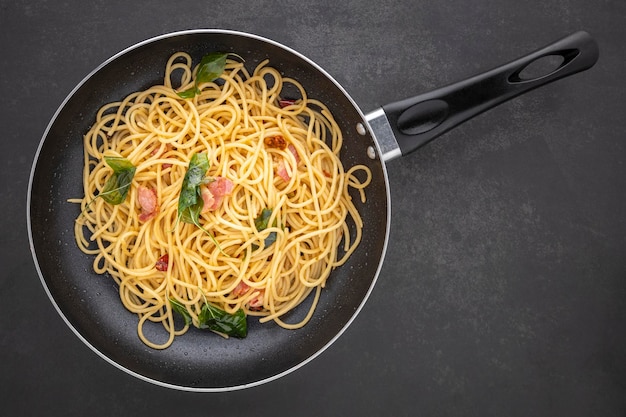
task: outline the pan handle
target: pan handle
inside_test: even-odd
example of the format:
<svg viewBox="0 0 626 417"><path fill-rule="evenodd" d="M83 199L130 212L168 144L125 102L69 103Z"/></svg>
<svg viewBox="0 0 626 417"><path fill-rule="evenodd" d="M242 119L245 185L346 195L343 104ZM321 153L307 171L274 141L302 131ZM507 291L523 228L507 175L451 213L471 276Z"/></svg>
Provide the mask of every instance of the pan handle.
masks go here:
<svg viewBox="0 0 626 417"><path fill-rule="evenodd" d="M528 91L564 77L589 69L596 63L599 53L598 45L588 33L579 31L525 56L499 67L467 79L427 93L383 106L382 108L399 148L399 152L391 152L393 157L410 153L463 122L497 105ZM532 74L549 62L551 67L538 75Z"/></svg>

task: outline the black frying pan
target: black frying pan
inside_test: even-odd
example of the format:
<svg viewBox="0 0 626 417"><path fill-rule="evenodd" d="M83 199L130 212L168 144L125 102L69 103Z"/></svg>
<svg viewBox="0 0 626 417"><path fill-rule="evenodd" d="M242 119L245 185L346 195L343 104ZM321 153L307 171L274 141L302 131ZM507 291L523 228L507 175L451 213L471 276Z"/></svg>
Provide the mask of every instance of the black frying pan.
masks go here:
<svg viewBox="0 0 626 417"><path fill-rule="evenodd" d="M365 115L336 81L310 60L278 43L249 34L219 30L194 30L160 36L133 46L112 57L87 76L69 95L56 112L44 134L35 157L30 177L28 199L28 229L32 253L44 288L61 317L83 342L108 362L137 377L163 386L194 391L218 391L242 388L273 380L311 361L340 336L363 306L376 281L386 249L391 214L385 161L412 151L460 123L499 103L536 87L594 66L598 56L598 47L588 34L579 32L516 61L462 82L413 98L389 105ZM67 203L68 198L82 197L81 174L83 167L82 135L88 131L98 109L105 103L119 100L134 91L145 89L163 81L165 64L170 54L180 50L189 52L197 63L205 53L212 51L232 51L243 57L250 69L266 58L285 75L298 79L311 97L319 99L329 106L344 133L343 165L366 164L372 169L373 179L367 190L368 203L358 206L364 221L363 242L345 265L333 271L312 320L301 330L285 330L273 324L260 325L253 319L249 320L249 336L244 339L224 339L194 328L163 351L149 349L139 339L136 332L137 317L123 308L113 279L95 274L92 269L92 258L79 251L74 243L73 226L79 211L77 205ZM546 56L556 57L559 62L537 74L531 74ZM160 325L145 328L148 336L159 337ZM305 313L306 305L292 313L292 321Z"/></svg>

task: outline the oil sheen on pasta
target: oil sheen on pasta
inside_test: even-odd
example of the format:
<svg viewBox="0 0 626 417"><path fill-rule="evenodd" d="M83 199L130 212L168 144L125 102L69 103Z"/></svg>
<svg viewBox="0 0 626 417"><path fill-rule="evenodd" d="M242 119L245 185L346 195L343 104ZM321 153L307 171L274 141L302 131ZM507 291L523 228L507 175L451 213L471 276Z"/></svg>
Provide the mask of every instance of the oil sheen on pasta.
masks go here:
<svg viewBox="0 0 626 417"><path fill-rule="evenodd" d="M339 157L343 135L324 103L311 99L297 81L283 76L265 60L250 73L238 59L230 59L218 80L200 85L200 94L184 100L176 93L192 87L197 69L188 53L178 52L167 61L164 83L129 95L121 101L102 106L90 131L84 137L84 198L69 201L80 203L82 210L75 223L75 237L80 250L94 256L93 268L97 273L110 275L118 284L121 301L128 310L138 315L138 336L147 345L158 350L170 346L176 336L185 333L191 326L176 320L170 298L185 306L195 322L205 302L231 313L243 308L247 317L257 316L261 322L273 321L287 329L301 328L312 316L321 291L333 269L343 264L361 241L362 221L347 191L355 189L363 202L371 174L368 168L360 165L345 169ZM202 227L178 221L177 207L182 184L192 155L205 152L210 164L206 177L226 184L227 188L203 194L205 206L199 220ZM137 168L124 203L114 206L97 197L112 172L104 161L104 155L120 156L129 160ZM283 316L314 292L306 318L291 324ZM143 331L147 320L163 324L164 336L150 341ZM280 96L288 83L290 91L299 91L297 99ZM257 227L261 214L267 215L265 228Z"/></svg>

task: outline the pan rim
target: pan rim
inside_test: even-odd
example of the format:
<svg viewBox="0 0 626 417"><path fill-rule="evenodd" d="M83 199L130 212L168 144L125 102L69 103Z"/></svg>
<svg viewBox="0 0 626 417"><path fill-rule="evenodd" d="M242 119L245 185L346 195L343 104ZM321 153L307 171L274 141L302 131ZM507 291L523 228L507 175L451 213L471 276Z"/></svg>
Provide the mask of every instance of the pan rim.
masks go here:
<svg viewBox="0 0 626 417"><path fill-rule="evenodd" d="M255 34L227 29L189 29L180 31L169 32L143 40L123 49L104 61L87 74L68 94L55 111L42 135L35 153L30 172L27 191L26 212L27 230L30 250L40 281L47 296L57 312L67 326L79 339L83 343L101 358L118 369L140 380L162 387L191 392L222 392L239 390L261 385L278 379L291 373L310 363L319 356L342 336L348 327L352 324L363 308L370 296L381 272L388 245L391 222L391 203L389 182L384 158L379 144L361 109L343 87L334 78L315 62L298 52L283 44ZM31 217L31 211L33 184L40 156L45 142L51 129L58 117L69 101L82 86L105 66L134 50L167 38L192 34L222 34L240 36L258 40L278 47L298 57L312 66L332 82L351 104L358 113L365 127L370 134L376 147L376 154L379 158L384 179L387 209L386 216L386 228L379 262L368 289L361 301L349 319L337 333L314 353L295 365L274 375L248 383L223 387L194 387L181 384L173 384L143 375L115 361L104 353L82 335L71 323L55 299L47 283L40 265L33 237L33 231Z"/></svg>

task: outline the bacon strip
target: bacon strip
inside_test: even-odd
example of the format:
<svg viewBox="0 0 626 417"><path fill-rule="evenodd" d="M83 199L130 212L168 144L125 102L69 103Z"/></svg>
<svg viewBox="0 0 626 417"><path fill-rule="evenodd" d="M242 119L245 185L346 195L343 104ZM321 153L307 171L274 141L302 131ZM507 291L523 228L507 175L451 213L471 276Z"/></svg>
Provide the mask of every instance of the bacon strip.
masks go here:
<svg viewBox="0 0 626 417"><path fill-rule="evenodd" d="M164 153L168 152L172 150L172 145L168 143L165 146L164 152L160 153L160 143L159 145L158 141L156 145L151 152L151 156L154 156L161 157L163 153ZM163 163L162 165L162 169L164 169L164 170L173 166L173 164L169 163Z"/></svg>
<svg viewBox="0 0 626 417"><path fill-rule="evenodd" d="M286 158L282 158L277 161L276 174L280 177L287 183L291 178L286 168L287 161ZM291 143L286 148L293 154L296 161L296 167L300 162L300 158L298 153L295 147Z"/></svg>
<svg viewBox="0 0 626 417"><path fill-rule="evenodd" d="M293 154L293 155L296 161L296 165L299 165L300 162L300 158L298 153L295 147L291 144L286 148Z"/></svg>
<svg viewBox="0 0 626 417"><path fill-rule="evenodd" d="M202 199L203 199L203 207L201 213L205 213L209 211L213 207L215 203L215 199L213 195L210 190L206 187L201 187L200 191Z"/></svg>
<svg viewBox="0 0 626 417"><path fill-rule="evenodd" d="M276 168L276 174L286 182L289 182L290 178L291 178L286 168L286 166L284 158L282 158L278 160L278 164Z"/></svg>
<svg viewBox="0 0 626 417"><path fill-rule="evenodd" d="M138 197L138 202L141 209L141 213L139 215L139 220L142 222L146 222L150 220L156 216L159 210L157 195L155 190L153 189L142 186L139 186L137 195Z"/></svg>
<svg viewBox="0 0 626 417"><path fill-rule="evenodd" d="M258 289L258 294L248 302L248 304L249 308L255 310L260 309L263 307L264 297L264 290L263 289L259 290Z"/></svg>
<svg viewBox="0 0 626 417"><path fill-rule="evenodd" d="M237 297L244 295L249 289L250 287L243 281L241 281L234 289L232 292L233 295Z"/></svg>
<svg viewBox="0 0 626 417"><path fill-rule="evenodd" d="M216 177L214 181L210 182L207 186L201 188L201 196L203 200L203 206L202 213L218 209L222 203L225 197L231 195L234 187L234 185L231 180L223 177Z"/></svg>
<svg viewBox="0 0 626 417"><path fill-rule="evenodd" d="M265 290L261 289L259 290L253 290L257 293L254 297L249 300L248 305L249 309L258 310L263 307L264 295ZM239 297L245 295L249 291L251 287L242 281L232 290L232 295Z"/></svg>
<svg viewBox="0 0 626 417"><path fill-rule="evenodd" d="M279 106L282 108L284 108L291 105L296 104L296 100L294 99L280 99L279 102Z"/></svg>

